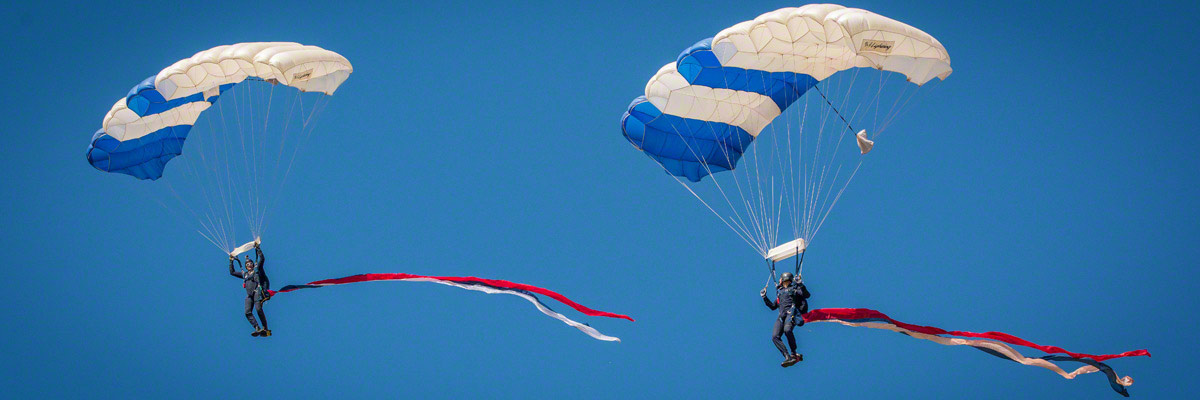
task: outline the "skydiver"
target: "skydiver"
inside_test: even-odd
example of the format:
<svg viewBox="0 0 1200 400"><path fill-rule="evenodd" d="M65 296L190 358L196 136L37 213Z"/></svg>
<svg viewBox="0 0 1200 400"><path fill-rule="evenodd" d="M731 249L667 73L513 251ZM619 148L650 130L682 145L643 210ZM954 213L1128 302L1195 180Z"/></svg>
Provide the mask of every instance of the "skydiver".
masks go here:
<svg viewBox="0 0 1200 400"><path fill-rule="evenodd" d="M243 286L246 290L245 307L245 317L254 328L253 337L268 337L273 333L268 328L266 318L262 308L264 302L270 298L269 290L270 284L264 268L265 264L265 258L260 246L256 243L254 247L257 261L252 260L248 254L242 271L235 270L235 264L238 260L237 256L229 255L229 272L232 276L243 279ZM262 323L261 330L251 310L257 311L258 318Z"/></svg>
<svg viewBox="0 0 1200 400"><path fill-rule="evenodd" d="M767 307L773 310L779 309L779 314L775 322L772 339L775 345L785 358L780 367L789 367L802 360L802 355L796 352L796 343L792 328L804 325L803 314L808 311L807 299L811 296L799 277L794 278L791 273L785 272L780 277L779 283L776 288L777 298L773 301L767 297L767 288L765 287L759 292ZM790 353L781 339L782 335L786 335L790 349Z"/></svg>

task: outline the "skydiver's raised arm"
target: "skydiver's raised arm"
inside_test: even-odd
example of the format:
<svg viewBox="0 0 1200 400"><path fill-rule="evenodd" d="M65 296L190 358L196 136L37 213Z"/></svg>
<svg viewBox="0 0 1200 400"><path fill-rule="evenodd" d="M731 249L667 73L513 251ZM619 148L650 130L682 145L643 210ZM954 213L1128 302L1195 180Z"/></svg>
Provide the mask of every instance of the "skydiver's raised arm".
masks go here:
<svg viewBox="0 0 1200 400"><path fill-rule="evenodd" d="M766 305L769 309L774 310L778 309L778 304L777 300L773 300L768 297L766 293L767 288L764 288L761 294L763 300Z"/></svg>
<svg viewBox="0 0 1200 400"><path fill-rule="evenodd" d="M229 261L229 274L235 277L244 279L244 275L241 271L235 270L235 263L237 262L237 258L233 256L230 256Z"/></svg>
<svg viewBox="0 0 1200 400"><path fill-rule="evenodd" d="M810 296L811 295L804 284L800 282L797 282L799 283L795 283L798 285L800 299L807 300Z"/></svg>
<svg viewBox="0 0 1200 400"><path fill-rule="evenodd" d="M255 247L256 257L258 261L258 265L257 265L260 284L264 290L270 290L270 285L269 278L265 270L265 256L258 244L256 244Z"/></svg>

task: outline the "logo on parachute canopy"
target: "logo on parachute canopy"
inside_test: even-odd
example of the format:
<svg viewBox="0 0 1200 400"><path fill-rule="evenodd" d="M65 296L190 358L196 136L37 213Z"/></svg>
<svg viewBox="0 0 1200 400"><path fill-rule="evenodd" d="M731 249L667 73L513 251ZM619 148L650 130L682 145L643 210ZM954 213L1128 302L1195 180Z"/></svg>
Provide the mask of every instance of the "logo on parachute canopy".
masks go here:
<svg viewBox="0 0 1200 400"><path fill-rule="evenodd" d="M305 71L297 73L292 75L292 81L296 81L305 80L311 77L312 73L311 69Z"/></svg>
<svg viewBox="0 0 1200 400"><path fill-rule="evenodd" d="M894 41L884 41L867 39L863 41L859 51L867 51L885 54L889 54L894 46Z"/></svg>

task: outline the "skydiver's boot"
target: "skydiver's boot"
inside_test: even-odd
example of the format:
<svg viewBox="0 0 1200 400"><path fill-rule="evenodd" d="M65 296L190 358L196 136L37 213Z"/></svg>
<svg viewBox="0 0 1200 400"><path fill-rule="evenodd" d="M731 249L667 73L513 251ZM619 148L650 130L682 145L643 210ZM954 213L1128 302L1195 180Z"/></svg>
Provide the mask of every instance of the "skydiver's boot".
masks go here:
<svg viewBox="0 0 1200 400"><path fill-rule="evenodd" d="M803 355L798 353L793 353L791 357L796 362L804 361L803 360Z"/></svg>
<svg viewBox="0 0 1200 400"><path fill-rule="evenodd" d="M788 356L780 365L785 368L789 367L795 364L799 361L796 357L790 356Z"/></svg>
<svg viewBox="0 0 1200 400"><path fill-rule="evenodd" d="M264 330L257 327L255 327L255 331L253 332L252 332L251 336L255 337L259 337L264 335Z"/></svg>
<svg viewBox="0 0 1200 400"><path fill-rule="evenodd" d="M268 337L272 335L272 331L264 328L261 332L260 335L260 337Z"/></svg>

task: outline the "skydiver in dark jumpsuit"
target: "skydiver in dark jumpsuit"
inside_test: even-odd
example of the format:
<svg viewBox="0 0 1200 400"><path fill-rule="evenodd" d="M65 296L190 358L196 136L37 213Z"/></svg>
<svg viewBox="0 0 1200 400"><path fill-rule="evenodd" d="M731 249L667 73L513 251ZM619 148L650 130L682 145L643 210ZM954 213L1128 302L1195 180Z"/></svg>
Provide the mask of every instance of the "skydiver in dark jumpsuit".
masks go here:
<svg viewBox="0 0 1200 400"><path fill-rule="evenodd" d="M248 254L242 271L235 270L235 264L239 258L230 255L229 271L230 275L243 279L243 286L246 290L245 307L245 316L254 329L252 336L257 337L264 337L271 336L271 332L268 328L266 318L262 308L263 303L270 297L268 292L270 285L264 268L265 264L265 258L258 244L254 247L257 261L251 260ZM258 318L262 323L261 330L251 311L257 311Z"/></svg>
<svg viewBox="0 0 1200 400"><path fill-rule="evenodd" d="M776 288L777 295L774 301L767 297L767 288L763 288L760 293L767 307L773 310L779 309L779 314L775 323L772 340L777 348L785 358L781 365L786 368L802 360L802 355L796 353L796 342L793 332L793 328L804 324L802 314L808 311L807 299L811 296L804 284L798 279L793 280L792 274L786 272L781 275L779 284ZM781 339L782 335L786 335L790 349L790 353Z"/></svg>

